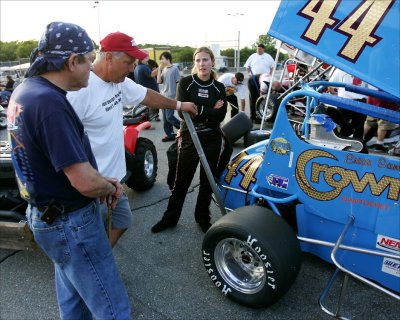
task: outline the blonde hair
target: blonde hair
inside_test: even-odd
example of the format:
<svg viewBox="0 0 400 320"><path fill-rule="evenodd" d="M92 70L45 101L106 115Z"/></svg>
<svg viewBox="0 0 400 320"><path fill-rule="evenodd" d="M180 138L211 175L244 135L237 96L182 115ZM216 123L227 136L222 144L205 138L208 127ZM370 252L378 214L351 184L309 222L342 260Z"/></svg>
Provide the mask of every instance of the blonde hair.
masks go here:
<svg viewBox="0 0 400 320"><path fill-rule="evenodd" d="M200 52L208 53L209 54L213 64L213 68L214 67L215 61L215 57L213 52L210 48L206 47L200 47L194 52L193 56L193 60L195 60L195 56ZM211 69L211 72L210 77L213 79L217 79L217 74L214 69ZM197 70L195 66L193 66L191 73L193 74L197 74Z"/></svg>

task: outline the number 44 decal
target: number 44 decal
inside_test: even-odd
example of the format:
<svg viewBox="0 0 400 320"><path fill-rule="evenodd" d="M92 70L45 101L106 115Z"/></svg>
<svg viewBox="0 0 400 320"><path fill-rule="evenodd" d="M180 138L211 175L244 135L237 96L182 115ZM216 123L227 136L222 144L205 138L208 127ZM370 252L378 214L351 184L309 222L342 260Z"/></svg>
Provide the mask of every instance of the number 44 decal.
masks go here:
<svg viewBox="0 0 400 320"><path fill-rule="evenodd" d="M376 45L382 38L376 35L375 32L385 16L396 0L364 0L342 21L333 17L337 8L342 0L331 0L327 1L319 0L309 0L303 8L297 14L311 21L308 25L301 38L314 44L318 44L326 28L331 29L346 36L348 38L338 54L341 57L352 62L356 62L361 53L367 45L372 47Z"/></svg>

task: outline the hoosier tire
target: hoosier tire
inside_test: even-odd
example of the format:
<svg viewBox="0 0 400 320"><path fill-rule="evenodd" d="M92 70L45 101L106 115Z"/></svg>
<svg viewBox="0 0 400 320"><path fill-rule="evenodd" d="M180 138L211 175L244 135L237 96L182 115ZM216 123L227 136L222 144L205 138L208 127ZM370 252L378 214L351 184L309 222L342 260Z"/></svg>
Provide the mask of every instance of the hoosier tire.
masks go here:
<svg viewBox="0 0 400 320"><path fill-rule="evenodd" d="M146 138L139 137L137 141L135 153L135 159L132 168L128 168L132 173L130 177L125 182L128 187L135 190L139 191L143 191L148 189L152 187L156 179L157 173L157 167L158 163L157 154L155 147L152 141Z"/></svg>
<svg viewBox="0 0 400 320"><path fill-rule="evenodd" d="M242 305L254 308L267 307L275 302L284 295L294 282L301 266L301 252L299 243L294 232L286 222L271 211L265 208L257 206L247 206L238 209L222 217L209 229L204 238L202 247L203 261L208 274L216 286L230 299Z"/></svg>

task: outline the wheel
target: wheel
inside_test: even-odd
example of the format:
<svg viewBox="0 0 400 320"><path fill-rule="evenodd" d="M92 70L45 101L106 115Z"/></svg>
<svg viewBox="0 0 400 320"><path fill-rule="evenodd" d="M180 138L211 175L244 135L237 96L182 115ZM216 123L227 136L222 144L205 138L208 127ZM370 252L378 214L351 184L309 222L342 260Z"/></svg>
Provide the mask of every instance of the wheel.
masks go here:
<svg viewBox="0 0 400 320"><path fill-rule="evenodd" d="M258 308L269 306L278 300L291 286L295 280L301 265L301 250L295 234L288 224L281 218L268 209L258 206L246 206L233 211L219 219L207 232L202 244L203 262L209 276L214 283L227 297L236 302L247 307Z"/></svg>
<svg viewBox="0 0 400 320"><path fill-rule="evenodd" d="M20 197L18 189L13 189L6 192L2 192L0 199L0 221L5 222L18 222L22 220L26 220L25 214L28 203Z"/></svg>
<svg viewBox="0 0 400 320"><path fill-rule="evenodd" d="M155 181L157 174L157 165L158 163L156 150L154 145L152 141L146 138L139 137L137 141L135 153L135 158L132 164L132 167L127 169L132 172L129 178L125 182L128 187L135 190L140 191L146 190L152 187Z"/></svg>
<svg viewBox="0 0 400 320"><path fill-rule="evenodd" d="M26 220L26 216L18 212L9 211L5 210L0 210L0 221L3 222L18 222Z"/></svg>
<svg viewBox="0 0 400 320"><path fill-rule="evenodd" d="M244 136L244 147L247 147L254 144L258 142L269 138L271 132L268 130L262 130L257 129L247 132Z"/></svg>
<svg viewBox="0 0 400 320"><path fill-rule="evenodd" d="M5 117L0 117L0 128L4 128L7 127L7 118Z"/></svg>
<svg viewBox="0 0 400 320"><path fill-rule="evenodd" d="M275 120L276 116L279 106L278 95L274 93L271 93L270 96L268 103L264 120L267 122L272 122ZM262 120L262 119L264 112L266 100L267 95L262 95L264 96L261 96L257 99L255 108L256 110L256 115L258 119Z"/></svg>
<svg viewBox="0 0 400 320"><path fill-rule="evenodd" d="M243 112L240 112L236 115L221 128L224 134L228 141L232 144L235 142L252 129L253 125L252 122L248 116Z"/></svg>

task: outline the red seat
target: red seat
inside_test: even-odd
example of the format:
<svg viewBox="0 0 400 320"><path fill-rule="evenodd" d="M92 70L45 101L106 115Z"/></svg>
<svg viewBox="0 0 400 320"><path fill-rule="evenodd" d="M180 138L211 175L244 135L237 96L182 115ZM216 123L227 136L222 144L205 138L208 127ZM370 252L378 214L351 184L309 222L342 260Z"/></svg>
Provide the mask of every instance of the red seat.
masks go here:
<svg viewBox="0 0 400 320"><path fill-rule="evenodd" d="M294 77L296 68L296 64L295 63L293 64L287 64L287 69L289 77L291 80Z"/></svg>

